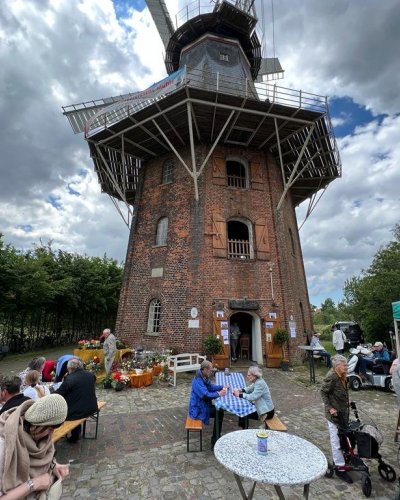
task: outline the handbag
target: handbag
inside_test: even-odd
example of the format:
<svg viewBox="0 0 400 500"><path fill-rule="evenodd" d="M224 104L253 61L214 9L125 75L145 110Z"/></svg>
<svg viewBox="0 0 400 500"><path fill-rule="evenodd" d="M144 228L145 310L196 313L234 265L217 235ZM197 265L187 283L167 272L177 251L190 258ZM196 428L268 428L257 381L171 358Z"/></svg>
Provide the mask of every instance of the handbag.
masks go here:
<svg viewBox="0 0 400 500"><path fill-rule="evenodd" d="M46 499L49 500L58 500L61 498L62 494L62 480L61 478L57 478L54 474L51 475L52 483L47 491L46 495Z"/></svg>
<svg viewBox="0 0 400 500"><path fill-rule="evenodd" d="M54 456L52 462L50 465L50 471L49 469L51 482L50 486L46 492L46 499L49 500L58 500L61 498L62 494L62 479L57 477L54 472L54 468L56 464L56 463Z"/></svg>

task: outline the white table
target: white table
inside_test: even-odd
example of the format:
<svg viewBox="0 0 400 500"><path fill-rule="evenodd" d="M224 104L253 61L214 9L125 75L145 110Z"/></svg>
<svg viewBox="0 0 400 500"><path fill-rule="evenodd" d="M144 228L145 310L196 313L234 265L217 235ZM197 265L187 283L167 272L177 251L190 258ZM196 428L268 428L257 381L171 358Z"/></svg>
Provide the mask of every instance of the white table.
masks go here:
<svg viewBox="0 0 400 500"><path fill-rule="evenodd" d="M310 483L324 475L327 469L327 459L320 449L311 443L299 437L286 433L274 431L268 431L268 453L264 456L257 454L257 429L252 429L232 432L221 437L216 443L214 449L215 456L220 463L234 474L236 480L243 499L252 499L257 482L273 485L280 499L285 499L281 489L282 486L304 485L303 496L308 499ZM245 493L241 478L245 478L255 481L248 495Z"/></svg>

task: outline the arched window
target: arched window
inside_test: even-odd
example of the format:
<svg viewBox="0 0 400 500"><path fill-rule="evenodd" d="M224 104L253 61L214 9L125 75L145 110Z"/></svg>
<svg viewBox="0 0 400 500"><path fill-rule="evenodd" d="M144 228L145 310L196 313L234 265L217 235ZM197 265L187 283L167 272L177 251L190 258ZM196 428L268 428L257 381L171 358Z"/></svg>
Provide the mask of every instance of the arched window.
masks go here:
<svg viewBox="0 0 400 500"><path fill-rule="evenodd" d="M253 243L252 226L250 222L242 219L234 219L227 222L228 250L228 258L235 259L249 259L254 258Z"/></svg>
<svg viewBox="0 0 400 500"><path fill-rule="evenodd" d="M168 221L168 217L163 217L158 221L157 225L156 238L156 243L155 241L156 246L165 246L167 243Z"/></svg>
<svg viewBox="0 0 400 500"><path fill-rule="evenodd" d="M172 159L168 159L164 162L162 170L162 184L172 183L173 179L173 161Z"/></svg>
<svg viewBox="0 0 400 500"><path fill-rule="evenodd" d="M147 333L159 333L160 329L161 304L160 299L152 299L149 305L148 319L147 328Z"/></svg>
<svg viewBox="0 0 400 500"><path fill-rule="evenodd" d="M242 163L238 161L234 160L227 160L226 163L227 185L231 187L239 188L244 189L248 187L247 176L247 170L246 166Z"/></svg>

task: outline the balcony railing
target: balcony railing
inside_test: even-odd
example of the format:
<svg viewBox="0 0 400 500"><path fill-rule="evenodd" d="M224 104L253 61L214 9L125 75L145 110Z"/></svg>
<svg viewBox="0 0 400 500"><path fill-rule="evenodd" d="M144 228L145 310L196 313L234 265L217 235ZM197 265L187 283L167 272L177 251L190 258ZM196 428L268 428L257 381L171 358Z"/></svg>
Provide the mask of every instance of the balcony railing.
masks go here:
<svg viewBox="0 0 400 500"><path fill-rule="evenodd" d="M248 240L244 240L228 239L228 258L233 259L251 259L250 250L250 243Z"/></svg>
<svg viewBox="0 0 400 500"><path fill-rule="evenodd" d="M245 176L227 175L227 182L229 187L239 188L244 189L247 187L246 177Z"/></svg>

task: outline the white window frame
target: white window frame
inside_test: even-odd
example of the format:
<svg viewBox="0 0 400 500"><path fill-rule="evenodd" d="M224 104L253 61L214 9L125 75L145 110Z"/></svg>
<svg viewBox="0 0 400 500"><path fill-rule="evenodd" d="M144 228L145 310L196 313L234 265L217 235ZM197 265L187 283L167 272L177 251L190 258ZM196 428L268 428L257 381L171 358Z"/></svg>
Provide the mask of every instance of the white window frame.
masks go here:
<svg viewBox="0 0 400 500"><path fill-rule="evenodd" d="M161 308L161 303L159 299L155 298L149 302L148 316L147 329L147 334L154 335L158 335L160 332Z"/></svg>

